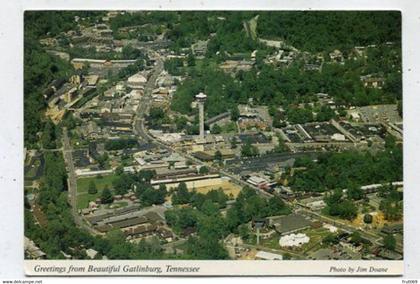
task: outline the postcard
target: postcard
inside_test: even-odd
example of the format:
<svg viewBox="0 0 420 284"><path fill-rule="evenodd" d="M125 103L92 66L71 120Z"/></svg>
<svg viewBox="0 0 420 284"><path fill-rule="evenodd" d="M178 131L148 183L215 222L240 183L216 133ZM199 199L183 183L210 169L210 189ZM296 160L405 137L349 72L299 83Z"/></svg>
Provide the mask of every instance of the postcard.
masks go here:
<svg viewBox="0 0 420 284"><path fill-rule="evenodd" d="M34 276L117 275L183 276L314 275L352 275L389 276L403 274L403 147L401 17L400 11L137 11L29 10L24 12L24 217L25 274Z"/></svg>

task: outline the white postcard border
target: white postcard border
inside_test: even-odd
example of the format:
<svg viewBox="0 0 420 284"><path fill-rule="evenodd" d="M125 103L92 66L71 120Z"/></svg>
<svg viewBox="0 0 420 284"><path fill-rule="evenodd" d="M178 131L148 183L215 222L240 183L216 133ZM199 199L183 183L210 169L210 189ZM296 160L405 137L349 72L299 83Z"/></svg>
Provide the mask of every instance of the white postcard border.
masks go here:
<svg viewBox="0 0 420 284"><path fill-rule="evenodd" d="M222 0L202 1L187 0L181 1L150 1L82 0L66 1L58 0L53 2L46 0L18 0L3 2L0 20L2 29L1 38L4 62L6 67L1 72L1 80L10 96L0 102L0 117L3 122L0 143L2 151L0 167L2 173L0 185L9 192L8 198L0 199L0 204L3 209L0 219L2 227L2 236L0 244L0 277L19 277L23 275L22 262L26 273L30 274L28 269L35 261L23 260L23 213L22 198L23 174L21 162L22 158L22 134L23 122L22 75L23 61L22 30L23 11L30 9L75 9L79 10L98 9L150 9L221 9L262 9L269 10L302 9L323 10L327 9L378 10L396 9L403 11L403 49L404 129L404 179L406 186L404 201L405 228L404 241L404 257L406 265L406 277L420 277L419 258L420 249L418 239L420 232L417 219L419 207L420 196L417 192L420 179L418 173L420 132L415 131L420 113L420 103L418 99L420 56L418 52L418 32L420 1L376 0L361 2L357 0L349 0L345 2L325 0L291 1L259 1L237 1L227 2ZM300 261L299 274L313 267L313 260L309 265ZM283 261L282 267L289 266L290 261ZM228 265L237 265L230 261ZM272 265L266 260L267 266ZM399 266L403 261L397 261ZM333 261L337 264L342 261ZM254 261L249 261L252 266Z"/></svg>
<svg viewBox="0 0 420 284"><path fill-rule="evenodd" d="M397 276L403 274L404 264L402 260L397 261L387 260L365 260L360 261L324 260L271 261L263 260L143 260L139 261L125 260L24 260L25 274L29 276Z"/></svg>

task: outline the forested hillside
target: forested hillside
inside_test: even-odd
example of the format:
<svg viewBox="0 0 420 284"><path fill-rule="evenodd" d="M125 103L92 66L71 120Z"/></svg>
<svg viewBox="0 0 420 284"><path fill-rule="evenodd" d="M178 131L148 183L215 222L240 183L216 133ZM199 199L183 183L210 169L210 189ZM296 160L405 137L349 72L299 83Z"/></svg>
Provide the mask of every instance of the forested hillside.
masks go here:
<svg viewBox="0 0 420 284"><path fill-rule="evenodd" d="M210 102L208 112L210 116L232 109L239 102L246 102L251 96L257 103L281 105L288 108L293 104L309 101L314 93L325 92L333 96L339 103L355 105L366 105L378 103L393 103L401 99L401 77L399 73L401 58L400 52L401 28L399 12L343 12L337 11L319 12L264 12L260 11L232 12L213 12L150 12L121 14L111 20L111 27L117 36L120 27L143 25L157 25L171 42L171 49L177 50L191 46L195 41L209 39L206 62L197 67L193 67L179 72L188 72L189 79L182 84L174 97L172 108L183 113L189 113L194 93L200 90L207 92ZM74 15L90 16L93 20L101 15L101 12L57 12L41 13L26 12L25 20L25 144L33 144L36 138L36 133L43 129L43 123L41 117L45 103L41 95L43 88L55 78L68 75L72 68L68 64L46 53L39 44L39 38L48 35L53 36L67 30L76 28ZM261 38L281 39L301 50L328 52L333 49L341 49L345 53L354 46L376 44L378 48L369 50L367 62L359 61L350 62L343 66L325 66L321 72L304 72L298 62L286 70L279 70L259 64L250 72L240 74L235 81L214 68L214 61L219 62L225 58L225 52L232 54L243 53L248 55L256 48L262 53L271 50L246 34L243 23L259 15L257 22L257 36ZM358 77L370 73L384 73L385 83L383 90L368 90L363 88ZM387 42L394 42L392 49L382 45Z"/></svg>
<svg viewBox="0 0 420 284"><path fill-rule="evenodd" d="M24 130L25 146L33 145L37 139L36 134L43 129L44 125L43 116L43 112L46 103L42 95L44 88L53 80L62 77L66 77L70 75L72 71L71 65L57 57L49 54L40 46L39 39L46 36L56 36L63 32L76 28L75 16L98 16L101 12L45 11L26 11L24 21Z"/></svg>
<svg viewBox="0 0 420 284"><path fill-rule="evenodd" d="M401 13L396 11L388 12L346 11L326 11L275 12L260 13L257 29L259 36L270 38L277 37L285 40L290 44L299 49L310 51L329 51L335 49L344 49L356 46L362 46L390 42L400 43L401 39Z"/></svg>

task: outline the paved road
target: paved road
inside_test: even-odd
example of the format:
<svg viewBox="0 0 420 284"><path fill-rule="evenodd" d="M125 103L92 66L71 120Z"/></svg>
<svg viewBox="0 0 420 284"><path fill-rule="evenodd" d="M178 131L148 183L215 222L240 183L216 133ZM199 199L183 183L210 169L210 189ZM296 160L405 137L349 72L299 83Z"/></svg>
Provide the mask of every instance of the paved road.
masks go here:
<svg viewBox="0 0 420 284"><path fill-rule="evenodd" d="M67 129L66 127L63 127L63 138L62 136L63 144L63 155L67 169L68 177L68 183L69 199L74 220L77 226L81 227L93 234L97 234L97 232L87 225L83 219L78 213L77 208L77 183L74 165L72 154L72 150L69 139Z"/></svg>
<svg viewBox="0 0 420 284"><path fill-rule="evenodd" d="M150 106L152 90L153 90L158 75L163 69L163 61L157 61L157 64L152 72L153 72L145 87L144 95L137 111L137 117L134 126L134 131L139 137L140 142L147 143L164 148L170 151L176 152L185 158L199 165L207 166L212 170L218 172L223 176L227 176L235 183L241 186L247 186L255 189L258 194L266 198L271 198L273 195L242 180L239 176L226 171L222 169L213 167L206 164L200 160L188 154L175 149L150 135L144 125L144 117L147 113ZM352 232L357 230L360 231L362 236L368 239L375 244L382 245L382 236L362 229L356 228L331 218L319 214L305 208L299 208L302 210L326 222L335 224L336 226L348 231ZM280 158L295 158L304 155L315 155L315 152L310 152L306 153L288 153ZM286 201L293 209L294 205ZM273 157L274 161L280 157Z"/></svg>
<svg viewBox="0 0 420 284"><path fill-rule="evenodd" d="M188 160L196 163L196 164L209 167L212 170L219 172L221 175L229 177L233 182L241 186L248 186L255 189L259 194L265 197L272 197L272 195L264 191L241 180L239 176L234 175L223 170L209 166L200 160L188 154L175 149L157 139L149 134L144 124L144 118L147 113L150 106L151 100L151 95L158 75L163 69L163 62L159 60L156 65L145 87L145 91L139 106L137 110L137 116L134 125L134 132L139 136L139 142L143 144L145 143L154 145L169 150L167 151L175 152L179 154Z"/></svg>

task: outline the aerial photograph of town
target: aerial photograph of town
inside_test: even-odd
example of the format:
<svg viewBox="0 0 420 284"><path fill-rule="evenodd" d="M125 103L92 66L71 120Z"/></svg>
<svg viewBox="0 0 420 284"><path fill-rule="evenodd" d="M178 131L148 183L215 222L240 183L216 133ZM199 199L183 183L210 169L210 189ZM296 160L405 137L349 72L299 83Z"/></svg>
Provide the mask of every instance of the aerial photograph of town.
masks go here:
<svg viewBox="0 0 420 284"><path fill-rule="evenodd" d="M25 259L166 260L403 260L403 148L401 29L401 13L396 11L52 11L26 11L24 15L24 243Z"/></svg>

